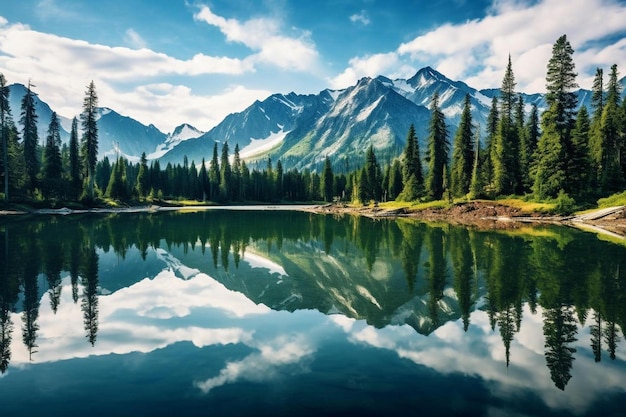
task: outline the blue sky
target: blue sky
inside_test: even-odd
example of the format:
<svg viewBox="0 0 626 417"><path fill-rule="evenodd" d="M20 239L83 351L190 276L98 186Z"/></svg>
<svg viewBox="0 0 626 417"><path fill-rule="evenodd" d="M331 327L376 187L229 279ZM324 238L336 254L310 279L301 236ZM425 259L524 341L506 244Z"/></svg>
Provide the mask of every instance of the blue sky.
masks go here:
<svg viewBox="0 0 626 417"><path fill-rule="evenodd" d="M33 82L37 93L63 116L71 117L80 111L84 90L93 79L102 105L168 132L185 121L202 130L208 130L230 113L243 110L256 99L262 100L273 93L315 94L326 88L346 88L364 76L385 75L392 78L408 78L427 65L479 89L499 86L510 53L518 90L530 93L544 91L546 66L555 39L566 33L575 51L574 57L580 86L589 89L595 68L626 67L626 2L613 0L452 0L448 1L396 0L262 0L258 1L240 0L111 0L98 2L73 0L23 0L6 2L0 10L0 70L11 84Z"/></svg>

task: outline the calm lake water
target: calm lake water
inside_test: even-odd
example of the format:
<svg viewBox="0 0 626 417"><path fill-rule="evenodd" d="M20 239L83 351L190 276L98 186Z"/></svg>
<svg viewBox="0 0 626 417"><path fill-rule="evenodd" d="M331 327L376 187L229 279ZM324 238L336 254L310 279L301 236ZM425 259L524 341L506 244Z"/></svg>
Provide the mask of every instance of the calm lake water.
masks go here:
<svg viewBox="0 0 626 417"><path fill-rule="evenodd" d="M0 218L0 416L188 416L293 415L624 416L626 400L626 247L599 240L595 235L563 227L540 227L498 232L402 219L375 220L349 216L338 218L299 212L218 211L143 214L51 216Z"/></svg>

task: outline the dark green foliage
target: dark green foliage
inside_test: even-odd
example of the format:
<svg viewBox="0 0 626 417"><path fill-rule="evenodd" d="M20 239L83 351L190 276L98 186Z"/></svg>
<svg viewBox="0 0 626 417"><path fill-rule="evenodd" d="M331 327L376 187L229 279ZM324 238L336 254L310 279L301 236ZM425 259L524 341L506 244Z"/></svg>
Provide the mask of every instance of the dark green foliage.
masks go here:
<svg viewBox="0 0 626 417"><path fill-rule="evenodd" d="M552 56L548 64L547 81L547 94L546 98L548 107L542 118L542 133L538 145L537 169L533 189L537 198L555 197L566 186L568 178L567 161L571 153L571 131L574 126L574 112L577 102L576 94L572 91L578 87L575 80L576 76L574 70L575 66L572 58L573 50L564 34L558 39L553 47ZM566 192L571 191L565 188Z"/></svg>
<svg viewBox="0 0 626 417"><path fill-rule="evenodd" d="M126 173L127 163L126 158L119 157L113 167L111 172L111 176L106 189L106 196L110 198L123 201L129 199L128 184Z"/></svg>
<svg viewBox="0 0 626 417"><path fill-rule="evenodd" d="M82 185L81 172L81 163L79 150L78 127L78 121L75 116L72 121L69 146L69 171L68 175L69 185L69 190L68 197L74 200L78 198L80 193L80 189Z"/></svg>
<svg viewBox="0 0 626 417"><path fill-rule="evenodd" d="M388 173L387 188L387 199L391 200L399 198L400 194L403 190L403 179L402 166L399 160L395 159L389 167ZM419 195L420 189L420 184L416 182L415 186L410 188L410 189L415 191L414 195L416 199ZM422 190L423 188L423 184L421 184Z"/></svg>
<svg viewBox="0 0 626 417"><path fill-rule="evenodd" d="M591 183L590 172L591 174L591 163L589 155L589 146L590 122L588 113L586 107L582 106L577 115L575 126L572 132L572 150L570 159L568 161L569 183L569 188L574 196L579 197L584 197L589 192Z"/></svg>
<svg viewBox="0 0 626 417"><path fill-rule="evenodd" d="M418 139L416 135L414 125L411 124L407 135L404 156L404 162L403 177L404 187L400 199L404 201L412 201L417 199L424 194L424 180Z"/></svg>
<svg viewBox="0 0 626 417"><path fill-rule="evenodd" d="M470 192L470 184L475 160L474 155L473 126L471 112L470 97L468 93L465 98L464 108L461 116L461 120L455 138L452 156L451 181L451 191L453 196L458 197L464 196Z"/></svg>
<svg viewBox="0 0 626 417"><path fill-rule="evenodd" d="M136 181L135 182L135 187L137 194L140 198L146 197L150 189L149 183L149 179L147 161L145 152L143 152L141 156L139 169Z"/></svg>
<svg viewBox="0 0 626 417"><path fill-rule="evenodd" d="M497 128L497 132L494 138L492 154L493 162L493 174L494 190L497 195L506 195L514 193L518 189L519 167L519 143L518 130L514 122L513 117L514 108L517 101L515 97L515 85L510 56L502 85L500 102L501 106L499 123Z"/></svg>
<svg viewBox="0 0 626 417"><path fill-rule="evenodd" d="M3 73L0 73L0 138L1 146L0 150L2 157L0 160L2 167L4 199L8 202L9 196L9 167L8 148L9 128L12 123L11 116L11 111L9 103L9 88L6 83L6 80Z"/></svg>
<svg viewBox="0 0 626 417"><path fill-rule="evenodd" d="M429 197L434 200L438 200L442 199L444 191L444 184L448 159L448 134L444 115L439 106L439 95L437 91L432 98L431 111L432 113L429 126L429 140L428 138L429 150L428 156L429 172L426 184L426 191Z"/></svg>
<svg viewBox="0 0 626 417"><path fill-rule="evenodd" d="M325 158L324 167L322 173L322 177L323 197L325 202L331 202L333 198L333 191L334 177L331 164L329 158L327 157Z"/></svg>
<svg viewBox="0 0 626 417"><path fill-rule="evenodd" d="M29 82L26 93L23 98L21 104L21 113L20 122L22 126L22 143L24 156L25 176L26 174L25 182L28 188L27 192L33 193L37 185L37 176L40 164L38 156L38 138L37 123L38 117L35 108L34 94L31 83Z"/></svg>
<svg viewBox="0 0 626 417"><path fill-rule="evenodd" d="M60 126L58 118L55 112L53 111L47 134L43 160L42 177L42 192L45 198L57 198L61 196L63 187L62 178L63 169L61 157L60 146L61 142L60 135Z"/></svg>
<svg viewBox="0 0 626 417"><path fill-rule="evenodd" d="M225 142L222 147L220 162L220 168L219 196L222 201L229 201L232 196L232 172L230 163L229 158L229 147L227 142Z"/></svg>
<svg viewBox="0 0 626 417"><path fill-rule="evenodd" d="M537 149L537 144L539 137L539 118L537 106L533 105L528 119L525 125L523 134L520 137L520 167L522 192L527 193L531 191L533 186L535 161Z"/></svg>
<svg viewBox="0 0 626 417"><path fill-rule="evenodd" d="M80 116L82 129L81 151L82 165L86 171L85 176L88 182L88 194L91 199L94 199L95 172L96 162L97 164L98 146L97 107L98 99L93 81L91 81L87 88L83 102L83 110Z"/></svg>
<svg viewBox="0 0 626 417"><path fill-rule="evenodd" d="M209 194L208 196L209 200L216 201L218 198L219 194L220 174L220 170L218 158L218 147L216 142L213 148L213 155L209 167Z"/></svg>
<svg viewBox="0 0 626 417"><path fill-rule="evenodd" d="M481 162L482 170L482 181L489 193L493 190L494 171L494 161L496 158L496 148L495 144L498 131L499 121L500 117L498 107L498 100L495 95L492 99L492 103L488 117L486 131L487 135L485 145L485 151Z"/></svg>

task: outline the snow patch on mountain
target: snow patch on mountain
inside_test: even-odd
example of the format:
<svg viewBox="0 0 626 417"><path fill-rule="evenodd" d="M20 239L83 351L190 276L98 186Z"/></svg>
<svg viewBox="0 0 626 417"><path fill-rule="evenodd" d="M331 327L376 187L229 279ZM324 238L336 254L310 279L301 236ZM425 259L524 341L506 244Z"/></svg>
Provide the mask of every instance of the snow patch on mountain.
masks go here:
<svg viewBox="0 0 626 417"><path fill-rule="evenodd" d="M188 140L197 138L203 135L205 133L186 123L175 128L173 132L169 134L163 143L158 145L155 151L146 156L148 160L157 159L161 157L181 143Z"/></svg>
<svg viewBox="0 0 626 417"><path fill-rule="evenodd" d="M370 105L364 109L357 115L355 119L357 122L361 122L366 120L371 114L374 109L378 106L382 98L382 96L381 96Z"/></svg>
<svg viewBox="0 0 626 417"><path fill-rule="evenodd" d="M243 148L240 152L240 157L245 159L246 158L250 158L268 151L279 145L284 141L285 137L289 132L281 129L277 132L271 133L268 137L260 139L251 138L251 143Z"/></svg>

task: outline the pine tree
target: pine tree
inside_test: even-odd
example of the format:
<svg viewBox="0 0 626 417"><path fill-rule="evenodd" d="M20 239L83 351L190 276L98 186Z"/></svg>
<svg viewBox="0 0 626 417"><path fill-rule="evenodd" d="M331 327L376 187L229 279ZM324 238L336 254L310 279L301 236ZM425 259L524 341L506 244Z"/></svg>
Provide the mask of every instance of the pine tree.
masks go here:
<svg viewBox="0 0 626 417"><path fill-rule="evenodd" d="M106 190L106 196L113 199L124 201L128 199L126 169L127 161L122 157L118 157L117 160L112 169L110 177Z"/></svg>
<svg viewBox="0 0 626 417"><path fill-rule="evenodd" d="M219 185L220 193L222 200L229 201L232 197L232 173L231 166L229 160L229 147L227 142L225 142L222 147L220 163L221 170L220 171L220 181Z"/></svg>
<svg viewBox="0 0 626 417"><path fill-rule="evenodd" d="M232 189L233 200L238 201L242 199L241 180L241 162L239 144L235 144L234 153L232 169Z"/></svg>
<svg viewBox="0 0 626 417"><path fill-rule="evenodd" d="M60 124L56 112L52 112L51 119L48 129L44 151L42 174L42 192L45 198L60 197L62 185L62 176L63 170L60 149L61 142L60 135Z"/></svg>
<svg viewBox="0 0 626 417"><path fill-rule="evenodd" d="M9 164L8 151L9 129L11 122L11 111L9 103L9 97L10 91L3 73L0 73L0 139L2 142L2 163L4 182L4 197L5 201L9 201Z"/></svg>
<svg viewBox="0 0 626 417"><path fill-rule="evenodd" d="M577 103L577 98L573 91L577 86L575 79L577 75L574 71L575 65L572 58L573 50L566 36L562 35L553 46L552 56L548 64L546 80L547 93L546 98L548 108L542 115L542 133L538 143L538 155L533 189L536 196L541 199L557 196L563 188L566 193L571 190L566 189L568 177L566 162L570 155L569 151L571 144L571 133L574 123L574 113Z"/></svg>
<svg viewBox="0 0 626 417"><path fill-rule="evenodd" d="M539 134L539 118L537 105L533 104L529 117L524 127L524 132L520 137L520 168L522 192L526 193L531 191L534 179L533 170L534 170L535 156Z"/></svg>
<svg viewBox="0 0 626 417"><path fill-rule="evenodd" d="M496 148L495 144L498 131L499 121L500 116L498 108L499 108L498 100L496 96L493 96L490 111L487 118L485 151L483 152L482 167L482 182L489 192L493 189L494 171L494 161L496 158Z"/></svg>
<svg viewBox="0 0 626 417"><path fill-rule="evenodd" d="M141 156L140 162L139 169L135 183L135 188L140 199L146 197L150 189L148 172L147 159L144 151Z"/></svg>
<svg viewBox="0 0 626 417"><path fill-rule="evenodd" d="M445 121L445 117L439 106L439 95L436 91L432 98L431 111L432 113L429 126L429 173L426 184L426 191L429 197L433 200L438 200L442 199L444 190L444 179L446 168L448 161L448 145L447 130Z"/></svg>
<svg viewBox="0 0 626 417"><path fill-rule="evenodd" d="M403 180L404 186L399 198L403 201L411 201L416 200L423 195L424 183L423 173L421 161L421 156L418 139L413 125L411 123L407 136L404 154L404 159Z"/></svg>
<svg viewBox="0 0 626 417"><path fill-rule="evenodd" d="M211 161L209 167L209 187L210 185L209 199L213 201L217 200L219 196L220 172L218 157L218 148L217 143L214 143L213 153Z"/></svg>
<svg viewBox="0 0 626 417"><path fill-rule="evenodd" d="M495 157L493 161L495 194L500 195L514 193L517 187L516 180L518 170L518 151L519 147L517 133L513 120L513 116L515 101L515 84L510 55L501 89L500 108L500 119L494 144L495 148L493 154Z"/></svg>
<svg viewBox="0 0 626 417"><path fill-rule="evenodd" d="M282 163L279 159L276 164L275 185L275 189L276 197L280 200L282 200L284 196L283 196L284 174ZM332 189L331 192L332 194Z"/></svg>
<svg viewBox="0 0 626 417"><path fill-rule="evenodd" d="M474 162L473 126L472 121L470 97L468 93L465 97L464 107L459 125L455 137L452 158L451 181L451 192L454 197L466 196L469 192Z"/></svg>
<svg viewBox="0 0 626 417"><path fill-rule="evenodd" d="M604 191L617 191L621 189L624 181L620 158L621 142L620 134L621 128L620 124L621 120L619 107L620 103L621 89L618 79L617 65L613 64L611 68L607 89L606 102L603 108L599 128L594 133L600 137L595 139L594 144L600 147L595 149L596 163L599 162L598 171L598 176L600 189Z"/></svg>
<svg viewBox="0 0 626 417"><path fill-rule="evenodd" d="M393 163L391 165L389 170L387 191L388 199L392 200L398 198L403 191L403 182L402 165L398 159L394 159ZM416 190L416 199L418 194L417 191L420 189L417 183L412 189ZM422 188L423 190L423 183Z"/></svg>
<svg viewBox="0 0 626 417"><path fill-rule="evenodd" d="M83 110L80 116L82 129L83 132L81 146L83 166L86 170L86 177L88 181L88 197L93 200L94 196L95 173L95 169L97 161L98 149L98 143L97 110L98 99L95 88L95 84L92 80L87 88L83 103Z"/></svg>
<svg viewBox="0 0 626 417"><path fill-rule="evenodd" d="M332 166L329 158L326 156L322 173L322 177L323 197L325 202L331 202L333 197L333 191L334 175L332 170Z"/></svg>
<svg viewBox="0 0 626 417"><path fill-rule="evenodd" d="M207 172L205 159L203 157L201 164L199 172L199 184L201 196L201 201L206 201L209 195L210 190L209 185L208 170Z"/></svg>
<svg viewBox="0 0 626 417"><path fill-rule="evenodd" d="M572 153L571 158L568 162L568 172L570 172L570 181L572 189L572 196L576 198L584 197L588 192L590 187L590 179L591 163L589 155L589 143L590 122L588 113L586 107L582 106L577 114L575 126L572 132Z"/></svg>
<svg viewBox="0 0 626 417"><path fill-rule="evenodd" d="M82 184L81 175L81 167L79 150L78 129L78 121L75 116L72 121L69 145L69 177L70 197L76 200L79 196L79 191Z"/></svg>
<svg viewBox="0 0 626 417"><path fill-rule="evenodd" d="M22 140L24 155L25 171L26 177L25 181L29 192L34 192L37 185L37 174L39 170L38 145L37 117L35 106L35 95L32 89L33 85L29 82L26 93L21 101L21 113L20 122L22 125Z"/></svg>

